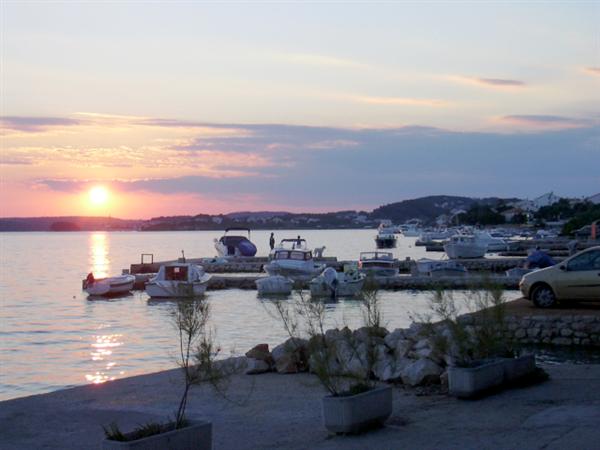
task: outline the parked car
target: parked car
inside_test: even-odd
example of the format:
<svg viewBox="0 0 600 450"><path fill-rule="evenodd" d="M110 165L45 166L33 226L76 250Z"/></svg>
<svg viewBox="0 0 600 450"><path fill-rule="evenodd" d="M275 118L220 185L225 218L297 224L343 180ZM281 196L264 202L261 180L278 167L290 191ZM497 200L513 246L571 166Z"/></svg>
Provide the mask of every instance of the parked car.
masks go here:
<svg viewBox="0 0 600 450"><path fill-rule="evenodd" d="M544 308L551 307L559 301L600 301L600 246L594 246L578 253L553 266L531 272L523 276L520 282L520 288L525 298L532 301L536 306Z"/></svg>

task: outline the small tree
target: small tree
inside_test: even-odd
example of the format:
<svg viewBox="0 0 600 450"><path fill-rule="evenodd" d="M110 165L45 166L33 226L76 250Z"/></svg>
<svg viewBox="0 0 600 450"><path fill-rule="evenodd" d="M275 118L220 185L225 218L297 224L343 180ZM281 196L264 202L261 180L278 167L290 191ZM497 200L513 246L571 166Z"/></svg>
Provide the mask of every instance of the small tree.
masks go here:
<svg viewBox="0 0 600 450"><path fill-rule="evenodd" d="M370 389L373 385L371 371L376 359L373 342L374 337L381 334L382 316L375 284L368 279L361 296L361 306L366 340L361 343L354 339L350 330L346 328L340 332L337 339L328 338L325 324L326 304L320 300L311 298L298 291L297 297L291 302L280 300L274 302L275 316L280 320L295 346L301 342L301 335L307 336L310 368L325 388L334 396L356 393ZM348 361L353 359L358 363L349 368ZM339 355L344 352L345 358Z"/></svg>

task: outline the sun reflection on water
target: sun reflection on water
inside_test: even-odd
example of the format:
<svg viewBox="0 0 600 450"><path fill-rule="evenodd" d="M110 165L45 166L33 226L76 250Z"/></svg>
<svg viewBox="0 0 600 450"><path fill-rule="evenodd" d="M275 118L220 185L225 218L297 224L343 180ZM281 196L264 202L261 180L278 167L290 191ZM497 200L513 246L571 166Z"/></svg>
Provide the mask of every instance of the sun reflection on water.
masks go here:
<svg viewBox="0 0 600 450"><path fill-rule="evenodd" d="M98 370L93 373L85 375L85 379L89 382L95 384L99 384L116 379L116 376L110 373L109 372L115 368L117 362L111 361L107 361L113 353L112 349L123 345L122 339L123 335L121 334L107 334L103 335L94 335L94 341L91 345L92 351L90 352L91 360L95 362L105 362L103 369ZM118 376L124 375L125 371L119 371Z"/></svg>
<svg viewBox="0 0 600 450"><path fill-rule="evenodd" d="M100 278L108 276L110 267L110 262L108 256L109 251L107 234L103 232L97 232L90 235L89 247L90 245L90 263L91 267L90 270L96 278Z"/></svg>

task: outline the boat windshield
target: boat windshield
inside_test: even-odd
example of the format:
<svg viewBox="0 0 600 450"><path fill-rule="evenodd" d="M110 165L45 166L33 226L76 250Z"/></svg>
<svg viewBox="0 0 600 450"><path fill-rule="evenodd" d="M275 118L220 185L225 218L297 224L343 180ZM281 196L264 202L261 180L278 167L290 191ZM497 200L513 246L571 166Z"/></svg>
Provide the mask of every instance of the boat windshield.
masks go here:
<svg viewBox="0 0 600 450"><path fill-rule="evenodd" d="M366 252L360 254L360 259L361 261L370 260L393 260L393 254L389 252Z"/></svg>
<svg viewBox="0 0 600 450"><path fill-rule="evenodd" d="M188 277L188 266L166 266L165 269L165 280L182 281L187 281Z"/></svg>

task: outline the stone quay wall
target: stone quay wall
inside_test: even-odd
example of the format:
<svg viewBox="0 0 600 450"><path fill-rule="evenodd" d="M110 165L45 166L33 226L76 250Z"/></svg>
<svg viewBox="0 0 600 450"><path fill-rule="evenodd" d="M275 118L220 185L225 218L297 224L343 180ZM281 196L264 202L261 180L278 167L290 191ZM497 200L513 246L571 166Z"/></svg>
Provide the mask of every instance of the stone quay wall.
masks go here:
<svg viewBox="0 0 600 450"><path fill-rule="evenodd" d="M572 346L593 346L600 347L600 316L590 315L549 315L538 314L522 316L507 316L506 321L507 337L515 339L518 343L529 344L546 344Z"/></svg>

